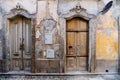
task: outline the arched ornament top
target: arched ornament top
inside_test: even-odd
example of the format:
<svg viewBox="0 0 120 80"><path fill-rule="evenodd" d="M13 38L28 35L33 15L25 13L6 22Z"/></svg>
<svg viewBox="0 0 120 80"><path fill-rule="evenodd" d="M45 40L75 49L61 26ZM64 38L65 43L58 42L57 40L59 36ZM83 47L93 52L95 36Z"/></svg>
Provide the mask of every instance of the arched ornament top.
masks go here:
<svg viewBox="0 0 120 80"><path fill-rule="evenodd" d="M13 18L18 15L24 16L24 17L32 19L35 18L35 14L31 14L26 10L19 5L16 5L16 8L11 9L10 13L8 15L7 13L7 18L11 19L12 18Z"/></svg>
<svg viewBox="0 0 120 80"><path fill-rule="evenodd" d="M89 20L95 17L95 15L87 13L86 9L82 8L79 2L76 6L69 10L70 11L66 14L61 14L60 16L68 20L74 17L80 17L86 20Z"/></svg>

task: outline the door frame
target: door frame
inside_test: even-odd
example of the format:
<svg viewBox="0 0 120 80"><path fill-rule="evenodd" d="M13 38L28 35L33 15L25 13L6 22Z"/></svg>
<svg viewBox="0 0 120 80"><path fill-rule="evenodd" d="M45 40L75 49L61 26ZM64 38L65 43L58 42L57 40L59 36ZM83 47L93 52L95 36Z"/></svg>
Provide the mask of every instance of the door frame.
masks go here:
<svg viewBox="0 0 120 80"><path fill-rule="evenodd" d="M35 35L34 37L35 33L35 22L36 24L35 19L35 15L37 14L33 13L35 14L31 14L26 10L20 7L18 9L17 5L16 8L11 9L9 13L3 16L6 17L4 19L4 23L5 29L4 27L5 33L5 62L6 68L5 66L6 72L10 71L10 50L9 35L9 31L10 23L10 19L12 19L17 16L19 15L27 18L31 20L31 24L32 32L31 30L32 36L32 44L33 46L34 45L33 47L32 45L32 51L31 54L32 52L31 57L32 55L31 60L31 72L34 72L35 69L34 68L35 56Z"/></svg>
<svg viewBox="0 0 120 80"><path fill-rule="evenodd" d="M60 34L64 41L64 50L63 61L64 65L63 63L65 73L66 71L66 51L67 53L66 46L66 24L67 20L69 20L75 17L78 17L83 18L83 19L88 21L89 32L88 30L89 34L88 35L89 39L88 41L89 47L89 48L88 52L89 50L88 55L88 71L91 72L95 72L95 67L96 63L95 65L96 57L96 53L95 55L96 51L96 33L95 35L96 31L96 26L95 28L96 24L94 22L96 21L94 19L95 15L87 13L85 9L81 8L82 9L77 9L76 7L72 9L66 14L60 14L59 16L60 30Z"/></svg>

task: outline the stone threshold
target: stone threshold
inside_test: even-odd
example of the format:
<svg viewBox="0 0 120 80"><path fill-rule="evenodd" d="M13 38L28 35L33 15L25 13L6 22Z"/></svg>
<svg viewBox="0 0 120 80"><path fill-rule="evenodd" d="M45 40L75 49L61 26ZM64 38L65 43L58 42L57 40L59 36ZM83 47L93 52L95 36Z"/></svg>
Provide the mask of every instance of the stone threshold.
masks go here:
<svg viewBox="0 0 120 80"><path fill-rule="evenodd" d="M12 76L10 75L19 76L83 76L96 75L120 75L120 73L0 73L0 75L5 76Z"/></svg>

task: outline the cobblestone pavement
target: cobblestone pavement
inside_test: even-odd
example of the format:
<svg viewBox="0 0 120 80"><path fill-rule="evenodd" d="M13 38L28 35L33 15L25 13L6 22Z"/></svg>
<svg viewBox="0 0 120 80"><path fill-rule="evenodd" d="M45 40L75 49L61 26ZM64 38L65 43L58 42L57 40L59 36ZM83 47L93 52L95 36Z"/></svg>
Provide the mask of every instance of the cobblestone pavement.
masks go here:
<svg viewBox="0 0 120 80"><path fill-rule="evenodd" d="M77 76L79 75L75 76L65 76L61 75L63 76L58 76L52 75L54 76L50 76L44 75L46 76L42 75L40 75L34 76L36 75L32 76L22 76L16 75L18 76L10 75L9 76L7 75L8 76L2 75L0 76L0 80L120 80L120 75L81 75Z"/></svg>

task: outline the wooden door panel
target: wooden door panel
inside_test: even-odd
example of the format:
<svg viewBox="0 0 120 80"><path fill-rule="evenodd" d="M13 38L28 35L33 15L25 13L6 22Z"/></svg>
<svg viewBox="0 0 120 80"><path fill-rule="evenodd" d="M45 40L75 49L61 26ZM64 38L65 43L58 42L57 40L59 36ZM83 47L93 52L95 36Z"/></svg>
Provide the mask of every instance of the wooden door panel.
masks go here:
<svg viewBox="0 0 120 80"><path fill-rule="evenodd" d="M80 43L81 47L80 56L88 56L88 52L87 54L88 50L87 47L88 49L88 43L87 39L88 41L87 37L87 35L88 37L87 32L81 32L80 35L81 35L81 39Z"/></svg>
<svg viewBox="0 0 120 80"><path fill-rule="evenodd" d="M23 36L24 42L23 42L25 50L24 50L26 54L30 54L30 49L31 51L30 47L31 48L30 46L31 42L31 29L30 20L28 20L24 19L23 32Z"/></svg>
<svg viewBox="0 0 120 80"><path fill-rule="evenodd" d="M24 39L23 43L24 47L23 54L24 66L25 70L30 70L31 68L30 64L31 66L31 52L33 51L29 51L32 49L30 48L31 44L30 41L31 43L31 32L30 34L31 29L30 20L23 18L23 41Z"/></svg>
<svg viewBox="0 0 120 80"><path fill-rule="evenodd" d="M87 70L87 57L79 57L77 58L78 62L77 60L77 66L78 70L85 71Z"/></svg>
<svg viewBox="0 0 120 80"><path fill-rule="evenodd" d="M87 21L85 21L81 19L82 20L78 20L78 31L88 31L88 25Z"/></svg>
<svg viewBox="0 0 120 80"><path fill-rule="evenodd" d="M78 55L83 57L84 55L84 57L87 56L88 56L88 38L87 40L88 36L87 32L78 32L77 35L77 39L78 37L77 42L77 46L79 46L77 50L78 50L77 52L77 56Z"/></svg>
<svg viewBox="0 0 120 80"><path fill-rule="evenodd" d="M78 26L77 22L78 22L76 18L73 19L68 21L67 22L67 26L66 30L69 31L76 31L77 29L77 24Z"/></svg>
<svg viewBox="0 0 120 80"><path fill-rule="evenodd" d="M12 23L14 22L12 22L11 26L13 27L10 27L10 35L11 33L10 38L10 47L11 47L10 51L12 54L16 54L18 52L17 48L18 50L17 40L18 36L17 38L17 31L15 30L17 30L16 26L18 25L17 22Z"/></svg>
<svg viewBox="0 0 120 80"><path fill-rule="evenodd" d="M12 70L20 70L21 68L21 63L20 59L12 59Z"/></svg>
<svg viewBox="0 0 120 80"><path fill-rule="evenodd" d="M29 50L30 50L29 46L31 46L29 42L30 39L31 41L31 38L29 39L30 36L28 35L32 35L28 33L32 30L28 30L31 29L31 26L28 25L30 24L29 21L31 21L25 18L23 18L23 34L22 32L23 38L23 48L24 46L23 51L23 58L24 66L24 70L28 70L27 71L29 70L29 72L31 68L30 64L31 66L31 55Z"/></svg>
<svg viewBox="0 0 120 80"><path fill-rule="evenodd" d="M76 34L73 32L67 32L67 55L76 55Z"/></svg>
<svg viewBox="0 0 120 80"><path fill-rule="evenodd" d="M59 60L49 60L49 64L50 68L57 68L59 70L60 67Z"/></svg>
<svg viewBox="0 0 120 80"><path fill-rule="evenodd" d="M67 21L67 29L66 27L67 31L88 31L88 22L80 18L74 18L71 20Z"/></svg>
<svg viewBox="0 0 120 80"><path fill-rule="evenodd" d="M67 57L66 60L66 67L68 71L75 70L76 70L76 58L74 57Z"/></svg>
<svg viewBox="0 0 120 80"><path fill-rule="evenodd" d="M30 71L31 69L31 59L24 59L24 67L25 69L23 70Z"/></svg>

